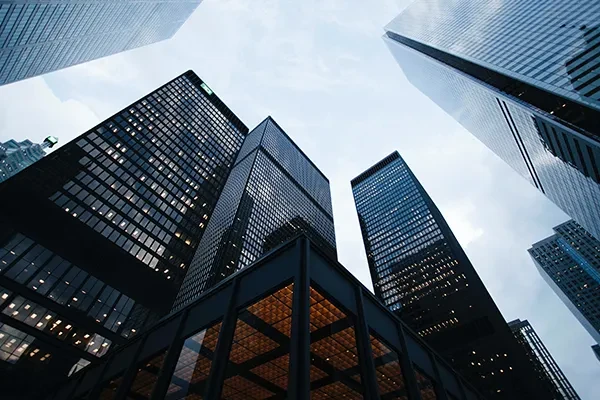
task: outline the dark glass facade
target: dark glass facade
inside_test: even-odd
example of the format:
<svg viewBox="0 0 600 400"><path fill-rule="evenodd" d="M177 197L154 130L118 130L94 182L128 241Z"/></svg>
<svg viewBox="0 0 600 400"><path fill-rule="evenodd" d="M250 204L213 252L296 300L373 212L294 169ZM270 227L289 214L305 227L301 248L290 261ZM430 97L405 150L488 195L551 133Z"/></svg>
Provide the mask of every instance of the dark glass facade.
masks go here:
<svg viewBox="0 0 600 400"><path fill-rule="evenodd" d="M154 0L135 2L118 1L66 0L27 0L19 2L5 1L0 2L0 85L39 75L170 38L176 33L202 0Z"/></svg>
<svg viewBox="0 0 600 400"><path fill-rule="evenodd" d="M547 382L552 383L552 388L555 392L555 398L560 399L566 399L579 400L580 398L566 377L533 328L527 320L522 321L518 319L508 323L509 326L518 342L523 348L534 365L539 376Z"/></svg>
<svg viewBox="0 0 600 400"><path fill-rule="evenodd" d="M600 34L596 26L600 11L595 2L589 0L573 2L564 0L542 1L514 1L509 4L497 4L490 0L453 2L434 0L420 0L415 2L386 27L385 41L410 82L449 114L557 205L594 235L600 238L600 206L596 200L600 195L600 88L598 76Z"/></svg>
<svg viewBox="0 0 600 400"><path fill-rule="evenodd" d="M194 72L189 71L119 112L0 185L0 324L11 336L22 338L28 345L16 354L10 341L0 348L3 396L33 378L25 372L34 361L48 365L43 375L56 380L65 377L80 359L81 365L96 361L113 345L122 343L169 311L245 136L248 130Z"/></svg>
<svg viewBox="0 0 600 400"><path fill-rule="evenodd" d="M554 228L555 234L535 244L528 250L538 270L544 279L595 340L600 343L600 242L573 220L564 223Z"/></svg>
<svg viewBox="0 0 600 400"><path fill-rule="evenodd" d="M539 382L523 352L518 346L510 330L472 265L437 208L399 154L394 152L352 180L352 187L374 288L377 297L449 361L483 393L490 398L509 399L552 398L543 384Z"/></svg>
<svg viewBox="0 0 600 400"><path fill-rule="evenodd" d="M596 344L592 346L592 349L597 359L600 361L600 345L598 344Z"/></svg>
<svg viewBox="0 0 600 400"><path fill-rule="evenodd" d="M70 399L140 398L165 399L338 399L475 400L483 398L470 385L383 305L342 266L329 257L320 246L302 236L277 248L248 267L225 279L175 314L157 324L148 332L135 338L125 347L112 352L103 365L84 369L46 399Z"/></svg>
<svg viewBox="0 0 600 400"><path fill-rule="evenodd" d="M249 133L241 149L205 234L201 241L176 301L175 308L178 309L234 272L252 263L266 251L302 232L306 234L326 251L331 257L336 258L336 250L329 181L276 123L272 118L268 117Z"/></svg>
<svg viewBox="0 0 600 400"><path fill-rule="evenodd" d="M40 159L46 155L45 149L53 147L58 141L58 139L50 136L44 140L41 144L34 143L29 140L18 142L14 140L10 140L0 144L0 182L4 181Z"/></svg>

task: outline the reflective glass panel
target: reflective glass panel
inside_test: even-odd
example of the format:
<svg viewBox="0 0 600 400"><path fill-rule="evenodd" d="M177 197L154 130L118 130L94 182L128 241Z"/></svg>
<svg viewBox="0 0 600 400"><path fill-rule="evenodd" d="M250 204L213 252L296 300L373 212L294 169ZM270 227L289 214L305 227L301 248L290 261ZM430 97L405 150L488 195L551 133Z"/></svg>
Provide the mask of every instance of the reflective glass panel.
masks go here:
<svg viewBox="0 0 600 400"><path fill-rule="evenodd" d="M408 399L402 370L400 365L400 361L398 353L382 341L371 335L370 338L376 372L377 382L379 393L382 398L391 398L404 400Z"/></svg>

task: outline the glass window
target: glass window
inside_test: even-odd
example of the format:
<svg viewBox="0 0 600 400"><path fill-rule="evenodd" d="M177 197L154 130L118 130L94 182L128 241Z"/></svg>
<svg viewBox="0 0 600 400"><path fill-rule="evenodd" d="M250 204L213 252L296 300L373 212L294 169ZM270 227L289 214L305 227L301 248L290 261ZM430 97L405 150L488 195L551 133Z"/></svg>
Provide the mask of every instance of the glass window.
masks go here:
<svg viewBox="0 0 600 400"><path fill-rule="evenodd" d="M293 285L289 285L239 312L232 346L229 356L228 375L224 383L221 395L221 399L262 399L272 397L285 398L287 394L289 363L289 347L290 341Z"/></svg>
<svg viewBox="0 0 600 400"><path fill-rule="evenodd" d="M111 400L114 398L117 391L123 380L123 375L118 375L120 376L115 377L104 383L103 387L99 396L99 400Z"/></svg>
<svg viewBox="0 0 600 400"><path fill-rule="evenodd" d="M137 372L129 392L127 399L149 399L156 383L166 355L166 349L156 356L152 357L147 361L142 363Z"/></svg>
<svg viewBox="0 0 600 400"><path fill-rule="evenodd" d="M353 318L343 312L313 288L311 288L310 298L311 366L310 372L311 394L312 399L340 398L349 399L362 399L361 375L357 352Z"/></svg>
<svg viewBox="0 0 600 400"><path fill-rule="evenodd" d="M214 354L221 326L221 321L209 328L205 329L186 339L180 354L168 391L166 398L170 400L183 399L198 399L202 398L205 383L208 378L212 364Z"/></svg>
<svg viewBox="0 0 600 400"><path fill-rule="evenodd" d="M434 387L433 379L429 377L415 368L415 372L419 389L421 396L422 400L436 400L437 398Z"/></svg>
<svg viewBox="0 0 600 400"><path fill-rule="evenodd" d="M408 400L403 373L400 363L398 352L394 350L382 341L371 334L370 339L376 372L377 382L379 393L382 398L391 398L404 400Z"/></svg>

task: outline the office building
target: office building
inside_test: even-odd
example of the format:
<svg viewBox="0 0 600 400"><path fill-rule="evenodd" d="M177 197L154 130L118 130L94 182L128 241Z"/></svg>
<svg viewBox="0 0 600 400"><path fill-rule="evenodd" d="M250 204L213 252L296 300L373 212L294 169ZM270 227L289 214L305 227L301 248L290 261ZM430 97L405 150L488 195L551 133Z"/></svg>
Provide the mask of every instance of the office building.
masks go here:
<svg viewBox="0 0 600 400"><path fill-rule="evenodd" d="M600 342L600 242L574 221L570 220L554 228L555 234L535 244L528 250L538 270L544 279L594 339L597 343Z"/></svg>
<svg viewBox="0 0 600 400"><path fill-rule="evenodd" d="M431 345L488 398L511 399L551 398L545 387L537 378L525 355L516 342L507 324L442 215L399 154L394 152L352 180L352 187L375 293L378 298Z"/></svg>
<svg viewBox="0 0 600 400"><path fill-rule="evenodd" d="M22 395L24 389L36 389L64 378L73 369L95 361L115 345L121 344L169 311L245 136L247 129L199 77L188 71L107 119L0 185L0 371L0 382L3 398L9 398L13 390Z"/></svg>
<svg viewBox="0 0 600 400"><path fill-rule="evenodd" d="M52 148L58 141L56 137L49 136L40 144L34 143L29 140L18 142L14 140L10 140L4 143L0 143L0 182L4 181L40 159L46 155L45 148Z"/></svg>
<svg viewBox="0 0 600 400"><path fill-rule="evenodd" d="M6 84L39 75L171 38L203 0L154 0L135 2L119 1L25 0L20 2L4 1L0 2L0 85Z"/></svg>
<svg viewBox="0 0 600 400"><path fill-rule="evenodd" d="M527 320L522 321L518 319L510 322L508 324L519 344L523 347L541 379L551 383L557 399L564 400L580 400L580 398L554 359L533 328Z"/></svg>
<svg viewBox="0 0 600 400"><path fill-rule="evenodd" d="M384 40L410 82L469 131L565 212L596 237L600 238L600 139L600 56L598 50L600 39L600 8L595 0L517 0L501 3L491 0L446 1L442 0L417 0L387 26Z"/></svg>
<svg viewBox="0 0 600 400"><path fill-rule="evenodd" d="M215 209L214 214L199 245L176 301L175 309L179 309L187 303L228 276L258 259L263 253L302 232L308 236L333 258L337 258L329 181L272 118L268 117L249 133L236 160L222 194Z"/></svg>
<svg viewBox="0 0 600 400"><path fill-rule="evenodd" d="M201 295L183 309L160 322L145 334L135 338L99 366L86 368L50 396L53 400L92 398L174 399L354 399L471 400L484 399L471 386L384 306L342 266L304 236L279 247L250 266L230 276Z"/></svg>

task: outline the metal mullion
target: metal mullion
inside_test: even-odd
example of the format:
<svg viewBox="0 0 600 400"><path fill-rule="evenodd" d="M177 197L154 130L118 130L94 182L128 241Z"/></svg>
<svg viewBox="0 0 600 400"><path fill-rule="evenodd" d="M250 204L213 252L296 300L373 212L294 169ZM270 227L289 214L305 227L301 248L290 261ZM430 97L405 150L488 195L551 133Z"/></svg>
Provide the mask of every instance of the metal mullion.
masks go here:
<svg viewBox="0 0 600 400"><path fill-rule="evenodd" d="M171 344L168 349L165 359L157 377L157 381L149 400L157 400L164 399L179 358L183 346L186 338L181 338L187 318L189 312L189 308L186 308L181 314L179 318L179 324Z"/></svg>
<svg viewBox="0 0 600 400"><path fill-rule="evenodd" d="M306 238L302 238L296 241L295 250L298 254L300 259L294 278L290 351L290 361L288 375L288 395L290 400L308 400L310 397L310 344L310 244Z"/></svg>
<svg viewBox="0 0 600 400"><path fill-rule="evenodd" d="M440 374L439 369L438 362L438 358L435 354L430 354L430 357L434 371L436 381L434 387L435 392L438 400L449 400L445 390L445 386Z"/></svg>
<svg viewBox="0 0 600 400"><path fill-rule="evenodd" d="M407 389L408 396L410 400L420 400L421 398L412 361L410 357L405 334L406 334L403 326L401 322L395 320L402 349L399 355L404 378Z"/></svg>
<svg viewBox="0 0 600 400"><path fill-rule="evenodd" d="M237 318L237 294L239 287L240 278L238 277L233 279L231 286L231 292L228 304L226 309L214 354L214 358L209 375L207 388L205 390L206 395L204 398L208 400L219 400L226 373L226 369L229 361L229 353L232 346Z"/></svg>
<svg viewBox="0 0 600 400"><path fill-rule="evenodd" d="M363 377L363 383L365 392L363 397L369 400L379 400L377 380L372 349L370 339L369 330L364 310L364 304L362 287L355 284L355 295L358 314L355 331L356 337L357 347L360 364L361 373Z"/></svg>
<svg viewBox="0 0 600 400"><path fill-rule="evenodd" d="M127 396L134 379L137 374L139 357L142 350L147 339L149 335L146 335L143 339L139 341L138 346L133 357L131 362L123 374L123 378L121 383L116 392L112 400L124 400L128 398ZM99 383L103 383L102 378Z"/></svg>

